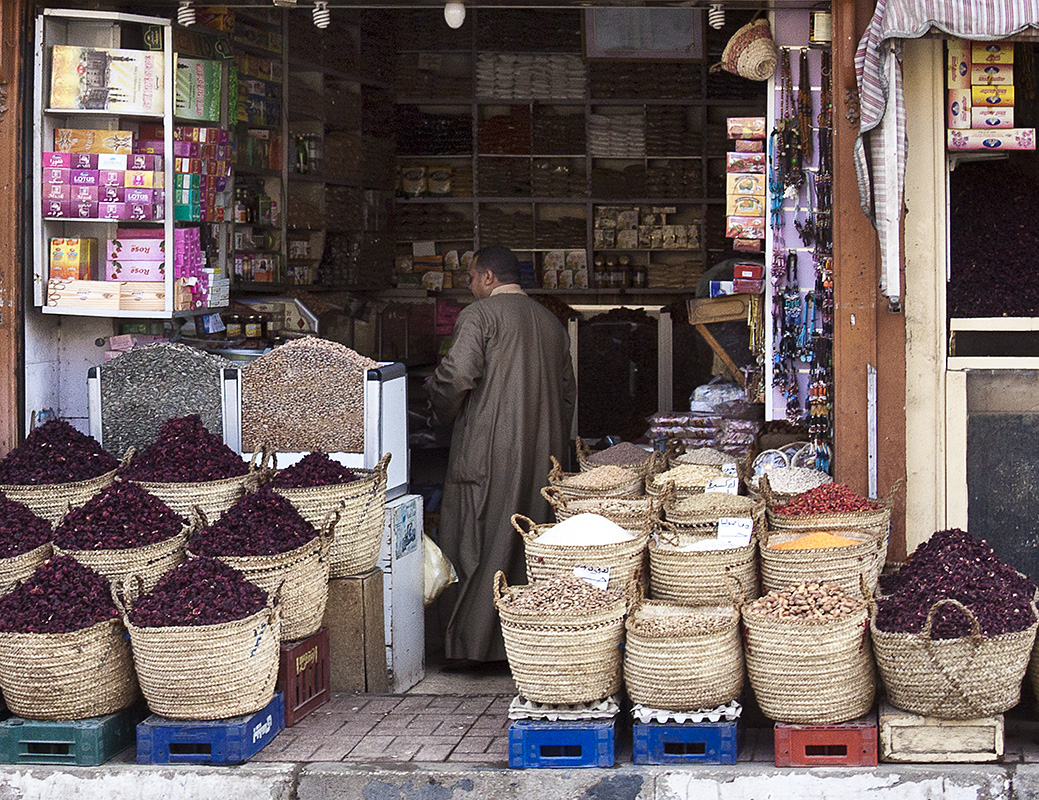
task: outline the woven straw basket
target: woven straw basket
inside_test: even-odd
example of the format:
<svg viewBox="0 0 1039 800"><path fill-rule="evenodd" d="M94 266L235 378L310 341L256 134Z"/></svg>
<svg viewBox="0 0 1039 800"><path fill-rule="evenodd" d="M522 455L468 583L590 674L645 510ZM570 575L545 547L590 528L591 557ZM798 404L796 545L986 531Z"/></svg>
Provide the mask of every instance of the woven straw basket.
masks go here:
<svg viewBox="0 0 1039 800"><path fill-rule="evenodd" d="M713 536L717 535L718 521L723 518L742 517L749 517L754 520L754 536L763 536L766 531L765 503L759 499L716 492L695 495L678 500L668 497L664 500L663 506L665 519L681 532L694 535Z"/></svg>
<svg viewBox="0 0 1039 800"><path fill-rule="evenodd" d="M770 503L767 511L769 528L776 531L789 531L808 532L820 530L840 530L851 529L867 531L886 538L889 531L891 514L895 496L903 482L900 478L891 487L883 502L883 508L852 512L837 512L820 514L792 515L775 513L776 503Z"/></svg>
<svg viewBox="0 0 1039 800"><path fill-rule="evenodd" d="M54 555L68 555L107 578L114 585L120 585L126 578L136 575L141 578L143 591L150 591L162 576L185 561L185 546L192 527L186 525L180 533L163 541L140 547L119 549L81 550L66 550L54 545Z"/></svg>
<svg viewBox="0 0 1039 800"><path fill-rule="evenodd" d="M680 465L671 469L700 467L706 470L715 470L716 474L706 478L701 482L687 482L680 484L668 476L671 470L659 473L646 480L646 495L665 497L667 502L674 502L684 498L704 493L708 482L714 477L725 477L720 468L710 465Z"/></svg>
<svg viewBox="0 0 1039 800"><path fill-rule="evenodd" d="M804 724L836 724L865 715L873 705L876 688L874 665L868 642L868 616L866 608L835 620L807 620L796 618L780 618L750 611L747 605L742 610L746 662L749 680L761 709L768 718L780 722Z"/></svg>
<svg viewBox="0 0 1039 800"><path fill-rule="evenodd" d="M643 473L644 476L659 471L665 466L666 460L661 453L647 452L644 459L636 463L615 465ZM576 436L576 449L578 464L582 472L591 470L604 465L590 460L593 453L581 437Z"/></svg>
<svg viewBox="0 0 1039 800"><path fill-rule="evenodd" d="M51 556L53 551L52 544L48 542L29 551L7 558L0 558L0 597L8 594L30 576L42 562Z"/></svg>
<svg viewBox="0 0 1039 800"><path fill-rule="evenodd" d="M621 498L642 497L644 488L644 475L639 471L627 469L623 481L615 485L598 488L570 485L571 480L586 475L586 472L572 473L564 473L560 463L555 457L551 456L552 467L548 475L548 486L557 489L560 494L567 499L607 498L612 497Z"/></svg>
<svg viewBox="0 0 1039 800"><path fill-rule="evenodd" d="M362 574L373 569L378 559L384 525L386 500L387 470L392 454L383 455L373 470L353 469L358 479L347 484L297 489L273 489L288 500L309 523L320 530L332 511L340 512L329 556L330 578L339 578Z"/></svg>
<svg viewBox="0 0 1039 800"><path fill-rule="evenodd" d="M124 622L130 635L134 660L141 689L152 712L171 719L192 720L223 719L252 713L266 706L273 698L279 665L280 611L272 596L265 608L242 620L202 626L135 627L128 620L126 612L132 600L125 605L113 587L113 597L123 613Z"/></svg>
<svg viewBox="0 0 1039 800"><path fill-rule="evenodd" d="M30 719L59 720L82 719L110 714L131 706L139 696L130 647L122 621L114 618L77 631L62 633L0 633L0 682L7 705L16 716Z"/></svg>
<svg viewBox="0 0 1039 800"><path fill-rule="evenodd" d="M223 562L243 573L249 581L272 595L276 593L280 585L281 641L294 641L311 635L320 629L327 602L329 574L329 552L332 540L335 517L332 511L333 517L327 521L320 534L305 544L290 551L273 555L253 556L216 556Z"/></svg>
<svg viewBox="0 0 1039 800"><path fill-rule="evenodd" d="M804 532L770 532L760 540L760 560L763 591L780 590L805 580L815 580L836 585L852 596L864 597L860 575L864 575L865 585L869 592L875 592L880 574L886 558L887 538L863 531L841 530L833 532L845 538L857 540L860 544L824 549L779 550L769 545L790 541L805 536Z"/></svg>
<svg viewBox="0 0 1039 800"><path fill-rule="evenodd" d="M682 711L691 711L726 704L739 696L744 684L744 662L739 629L739 613L731 605L696 609L663 603L647 602L636 607L628 618L624 660L624 681L632 701L654 708ZM729 618L721 627L690 635L651 636L638 632L638 620L644 616L694 615L693 614L725 615Z"/></svg>
<svg viewBox="0 0 1039 800"><path fill-rule="evenodd" d="M982 636L977 620L969 609L956 600L949 598L934 603L920 633L892 633L877 629L874 621L871 625L874 655L890 702L895 706L914 713L944 719L971 719L1002 713L1018 703L1022 684L1036 638L1037 622L1022 631L988 637ZM935 612L944 605L953 605L969 617L972 628L971 635L955 639L931 639L930 632Z"/></svg>
<svg viewBox="0 0 1039 800"><path fill-rule="evenodd" d="M722 550L686 551L671 549L707 537L686 533L664 522L658 537L648 543L651 594L654 600L662 600L687 605L709 605L729 603L733 591L733 579L738 583L740 592L746 597L754 599L759 596L757 545L753 539L745 546Z"/></svg>
<svg viewBox="0 0 1039 800"><path fill-rule="evenodd" d="M741 27L731 38L723 50L720 65L724 70L750 80L765 81L772 77L776 71L777 58L776 47L771 35L769 24L766 19L757 19Z"/></svg>
<svg viewBox="0 0 1039 800"><path fill-rule="evenodd" d="M542 487L541 494L552 508L557 524L575 515L585 513L594 513L610 520L622 528L632 532L640 532L648 525L660 519L660 505L651 498L568 498L555 487Z"/></svg>
<svg viewBox="0 0 1039 800"><path fill-rule="evenodd" d="M9 499L23 504L40 517L47 520L53 525L57 525L70 510L82 506L91 498L114 481L116 474L114 470L94 478L77 482L58 484L24 485L0 485L0 493Z"/></svg>
<svg viewBox="0 0 1039 800"><path fill-rule="evenodd" d="M551 615L517 614L501 602L506 595L527 590L526 586L508 587L503 572L495 574L494 597L500 618L506 653L514 681L520 694L533 702L551 704L568 704L594 702L616 693L622 686L622 644L627 600L623 597L606 609L588 614Z"/></svg>
<svg viewBox="0 0 1039 800"><path fill-rule="evenodd" d="M536 525L531 519L519 514L513 514L511 523L524 540L528 582L537 582L559 575L572 575L575 567L583 566L609 569L609 588L624 591L643 566L649 533L648 527L639 532L634 532L634 538L629 541L593 546L578 546L539 544L537 539L551 529L553 525Z"/></svg>
<svg viewBox="0 0 1039 800"><path fill-rule="evenodd" d="M161 500L181 517L190 518L192 511L198 507L210 522L215 522L246 493L254 491L267 477L269 470L266 464L267 454L254 453L249 465L249 471L244 475L219 480L200 482L165 482L131 481Z"/></svg>
<svg viewBox="0 0 1039 800"><path fill-rule="evenodd" d="M709 447L686 449L676 438L668 441L668 447L666 451L666 463L668 468L684 464L696 464L710 466L719 466L723 464L739 464L739 459L735 456Z"/></svg>

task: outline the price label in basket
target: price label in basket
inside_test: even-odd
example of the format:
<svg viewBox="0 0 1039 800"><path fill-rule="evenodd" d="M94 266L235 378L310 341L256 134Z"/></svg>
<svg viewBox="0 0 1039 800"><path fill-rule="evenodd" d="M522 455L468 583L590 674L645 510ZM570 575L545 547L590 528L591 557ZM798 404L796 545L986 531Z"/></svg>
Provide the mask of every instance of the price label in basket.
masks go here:
<svg viewBox="0 0 1039 800"><path fill-rule="evenodd" d="M735 547L742 547L750 544L754 523L752 518L741 517L739 518L720 518L718 522L718 540Z"/></svg>
<svg viewBox="0 0 1039 800"><path fill-rule="evenodd" d="M604 590L608 589L610 577L610 568L592 566L578 565L574 567L573 574L577 577L598 588Z"/></svg>
<svg viewBox="0 0 1039 800"><path fill-rule="evenodd" d="M728 476L712 478L705 487L705 492L712 492L727 493L735 495L738 494L738 486L739 482L738 477Z"/></svg>

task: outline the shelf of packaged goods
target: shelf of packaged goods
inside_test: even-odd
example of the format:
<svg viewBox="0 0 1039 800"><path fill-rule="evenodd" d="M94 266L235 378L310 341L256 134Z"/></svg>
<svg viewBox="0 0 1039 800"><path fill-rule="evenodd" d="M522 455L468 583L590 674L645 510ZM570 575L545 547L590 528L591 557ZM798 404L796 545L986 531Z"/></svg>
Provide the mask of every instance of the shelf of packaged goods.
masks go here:
<svg viewBox="0 0 1039 800"><path fill-rule="evenodd" d="M320 184L358 188L366 188L362 179L349 179L328 177L314 174L289 172L288 174L290 182L306 182Z"/></svg>
<svg viewBox="0 0 1039 800"><path fill-rule="evenodd" d="M176 318L183 318L227 311L227 306L212 308L185 310L176 310L171 312L159 311L146 312L117 309L104 309L100 308L82 309L71 307L45 305L39 308L43 314L88 317L128 319L138 319L161 320Z"/></svg>
<svg viewBox="0 0 1039 800"><path fill-rule="evenodd" d="M520 98L500 98L479 96L473 101L478 105L500 106L505 105L533 105L556 106L584 106L590 102L585 98L538 98L534 97Z"/></svg>
<svg viewBox="0 0 1039 800"><path fill-rule="evenodd" d="M593 252L598 253L624 253L647 252L702 252L702 247L697 247L645 248L638 247L634 248L593 248Z"/></svg>
<svg viewBox="0 0 1039 800"><path fill-rule="evenodd" d="M521 204L592 205L615 206L648 205L707 205L722 204L726 201L721 198L688 197L682 198L667 197L630 199L626 197L609 198L505 196L465 196L463 197L442 197L394 198L395 202L403 204L462 204L474 202L485 204Z"/></svg>
<svg viewBox="0 0 1039 800"><path fill-rule="evenodd" d="M951 331L998 332L1027 331L1039 331L1039 317L981 317L977 318L951 318L949 323Z"/></svg>
<svg viewBox="0 0 1039 800"><path fill-rule="evenodd" d="M328 77L343 81L361 84L373 88L387 90L391 88L390 83L367 77L358 73L346 72L332 67L328 67L298 58L294 56L289 56L289 68L295 72L319 72Z"/></svg>
<svg viewBox="0 0 1039 800"><path fill-rule="evenodd" d="M254 45L235 39L232 43L234 48L248 54L271 60L281 60L283 53L271 50Z"/></svg>
<svg viewBox="0 0 1039 800"><path fill-rule="evenodd" d="M281 171L235 164L233 168L236 174L245 177L278 178L282 177Z"/></svg>
<svg viewBox="0 0 1039 800"><path fill-rule="evenodd" d="M394 98L394 104L399 105L432 106L471 106L474 102L474 98L470 97L452 96L445 96L441 97L433 96L413 97L401 96Z"/></svg>
<svg viewBox="0 0 1039 800"><path fill-rule="evenodd" d="M43 217L42 219L47 222L89 223L102 223L124 225L129 224L162 226L166 223L163 219L153 220L126 219L104 218L89 218L67 217ZM177 224L185 221L176 220Z"/></svg>
<svg viewBox="0 0 1039 800"><path fill-rule="evenodd" d="M158 113L116 111L101 109L76 109L54 108L49 107L42 110L45 114L55 116L79 116L135 119L158 120L164 119L164 114Z"/></svg>

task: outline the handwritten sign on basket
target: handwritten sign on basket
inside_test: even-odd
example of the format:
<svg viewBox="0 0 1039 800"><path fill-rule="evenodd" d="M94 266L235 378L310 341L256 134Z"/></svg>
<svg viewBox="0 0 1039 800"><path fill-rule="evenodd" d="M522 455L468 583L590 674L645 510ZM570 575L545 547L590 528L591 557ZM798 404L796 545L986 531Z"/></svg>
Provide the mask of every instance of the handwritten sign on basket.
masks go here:
<svg viewBox="0 0 1039 800"><path fill-rule="evenodd" d="M731 518L720 518L718 522L718 539L734 547L742 547L750 544L754 524L753 519L748 517L735 517Z"/></svg>
<svg viewBox="0 0 1039 800"><path fill-rule="evenodd" d="M607 590L609 585L610 575L610 567L575 565L573 572L574 576L578 577L591 585L603 590Z"/></svg>
<svg viewBox="0 0 1039 800"><path fill-rule="evenodd" d="M735 495L738 494L738 490L739 478L731 476L713 478L708 482L705 488L705 492L712 492L727 493Z"/></svg>

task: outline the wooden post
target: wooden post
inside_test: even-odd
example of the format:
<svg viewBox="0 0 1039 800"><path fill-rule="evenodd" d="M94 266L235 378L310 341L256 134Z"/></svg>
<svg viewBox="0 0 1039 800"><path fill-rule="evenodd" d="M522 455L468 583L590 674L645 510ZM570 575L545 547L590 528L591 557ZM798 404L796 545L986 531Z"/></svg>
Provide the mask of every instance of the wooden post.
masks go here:
<svg viewBox="0 0 1039 800"><path fill-rule="evenodd" d="M24 198L21 163L22 155L22 130L25 106L22 89L27 64L22 46L29 25L26 0L3 0L0 4L0 454L5 454L18 444L21 397L23 350L23 321L22 262L23 245L22 210Z"/></svg>
<svg viewBox="0 0 1039 800"><path fill-rule="evenodd" d="M852 150L858 131L854 54L860 38L874 11L871 0L833 0L834 182L835 330L834 355L835 387L835 479L864 494L869 484L867 367L877 368L878 486L880 494L905 473L905 323L903 314L889 310L889 303L879 292L879 249L875 230L860 208ZM891 559L902 559L905 554L904 496L899 497L893 517Z"/></svg>

